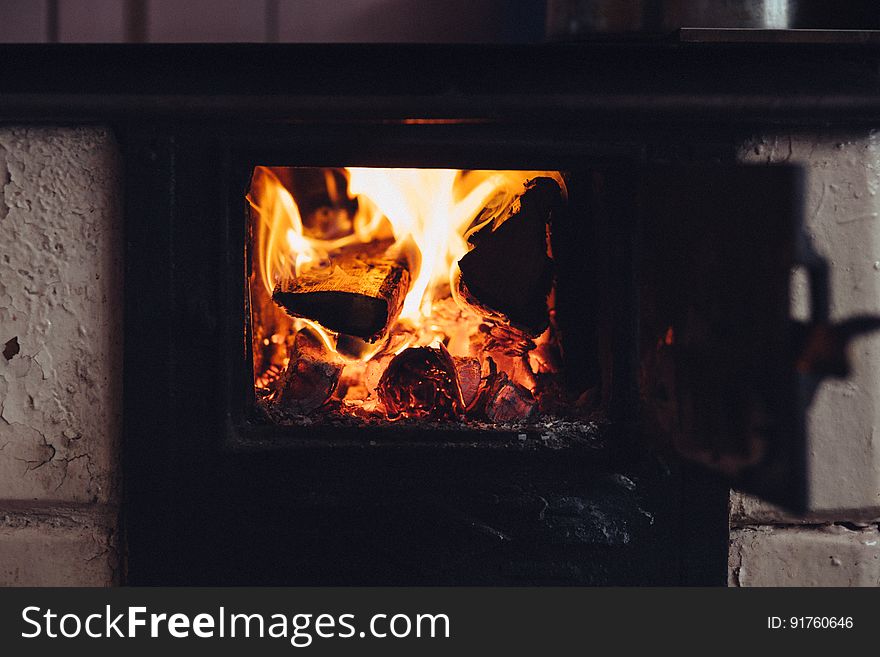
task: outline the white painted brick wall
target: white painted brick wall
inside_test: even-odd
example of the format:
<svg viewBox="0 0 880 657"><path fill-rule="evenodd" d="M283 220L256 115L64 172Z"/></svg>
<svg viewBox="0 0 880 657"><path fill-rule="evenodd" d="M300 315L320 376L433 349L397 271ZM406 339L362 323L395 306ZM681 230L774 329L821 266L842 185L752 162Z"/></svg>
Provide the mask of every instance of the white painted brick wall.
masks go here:
<svg viewBox="0 0 880 657"><path fill-rule="evenodd" d="M21 351L9 360L0 356L0 499L82 502L109 502L113 495L121 421L122 273L119 161L115 142L107 130L92 128L13 128L0 130L0 245L0 343L15 339Z"/></svg>
<svg viewBox="0 0 880 657"><path fill-rule="evenodd" d="M805 166L807 174L805 217L806 228L817 249L831 263L831 319L839 320L855 314L880 314L880 136L880 132L866 130L861 133L787 133L756 138L743 148L742 159L747 162L794 163ZM857 338L851 348L853 373L846 381L830 380L822 385L808 415L810 496L810 509L844 519L851 515L880 515L880 333ZM806 288L795 289L794 306L805 306Z"/></svg>
<svg viewBox="0 0 880 657"><path fill-rule="evenodd" d="M99 508L83 511L73 508L38 507L0 511L0 586L107 586L119 583L119 549L117 543L116 517L114 512Z"/></svg>
<svg viewBox="0 0 880 657"><path fill-rule="evenodd" d="M738 492L731 495L731 541L729 583L738 586L796 585L880 585L880 563L877 526L880 509L880 334L857 338L851 349L853 372L847 381L827 381L821 388L808 414L810 502L811 513L800 518ZM831 263L831 318L838 320L861 313L880 314L880 132L865 129L860 133L787 133L759 136L742 147L741 160L762 163L795 163L804 166L807 174L805 224L817 250ZM793 308L806 308L807 289L799 286L793 290ZM856 523L864 526L855 532L838 523Z"/></svg>
<svg viewBox="0 0 880 657"><path fill-rule="evenodd" d="M729 560L729 586L880 586L880 534L876 526L854 529L833 525L823 527L779 527L765 526L735 529L731 534Z"/></svg>
<svg viewBox="0 0 880 657"><path fill-rule="evenodd" d="M41 522L0 524L0 583L86 582L107 583L105 556L82 567L79 556L94 555L92 530L76 524L83 518L93 518L96 510L117 504L122 398L122 253L121 163L114 138L106 128L0 128L0 347L13 340L20 350L9 358L0 355L0 516L11 507L21 519L23 503L39 508L47 504L73 505L80 510L58 526L38 512ZM11 567L19 557L24 560L20 569Z"/></svg>

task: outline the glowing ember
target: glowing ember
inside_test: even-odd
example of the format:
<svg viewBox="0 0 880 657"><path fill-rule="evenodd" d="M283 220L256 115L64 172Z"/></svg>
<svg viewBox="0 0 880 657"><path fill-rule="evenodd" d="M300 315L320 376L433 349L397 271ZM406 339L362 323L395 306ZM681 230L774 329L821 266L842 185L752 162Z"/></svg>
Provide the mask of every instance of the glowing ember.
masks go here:
<svg viewBox="0 0 880 657"><path fill-rule="evenodd" d="M436 346L410 348L397 355L389 364L378 384L378 394L389 419L395 419L402 416L429 419L452 419L464 412L464 405L453 360L444 347L440 344Z"/></svg>

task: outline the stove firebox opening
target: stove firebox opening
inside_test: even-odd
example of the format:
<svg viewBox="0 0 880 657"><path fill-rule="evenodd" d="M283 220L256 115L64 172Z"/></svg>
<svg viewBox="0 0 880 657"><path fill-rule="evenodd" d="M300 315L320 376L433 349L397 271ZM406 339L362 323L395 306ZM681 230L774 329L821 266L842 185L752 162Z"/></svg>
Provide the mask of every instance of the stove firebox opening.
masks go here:
<svg viewBox="0 0 880 657"><path fill-rule="evenodd" d="M571 386L565 368L578 366L567 357L558 314L558 278L578 255L561 237L569 229L571 175L557 171L282 167L255 167L248 192L248 313L255 411L264 421L278 425L306 426L317 421L344 426L382 425L454 428L590 432L599 416L597 387Z"/></svg>

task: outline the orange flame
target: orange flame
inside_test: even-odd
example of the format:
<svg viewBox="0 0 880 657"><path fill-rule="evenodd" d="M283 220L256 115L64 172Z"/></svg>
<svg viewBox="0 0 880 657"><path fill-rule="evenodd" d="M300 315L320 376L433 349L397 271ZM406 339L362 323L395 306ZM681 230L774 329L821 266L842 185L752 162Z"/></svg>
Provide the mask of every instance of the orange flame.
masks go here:
<svg viewBox="0 0 880 657"><path fill-rule="evenodd" d="M417 333L424 328L427 334L418 341L428 343L437 336L431 320L434 302L440 295L449 296L450 278L456 263L467 251L466 235L485 208L491 208L489 222L503 213L523 190L526 181L537 176L552 176L565 192L565 185L559 172L525 171L466 171L449 169L375 168L352 167L342 170L347 182L348 200L357 206L349 233L332 239L309 233L304 226L299 206L292 195L270 168L256 167L248 199L257 216L254 238L256 273L269 299L277 284L308 271L331 269L334 252L346 246L392 237L396 248L407 260L413 279L399 319L410 324ZM336 336L311 321L286 319L294 329L306 323L319 331L328 347L336 351ZM328 195L335 201L341 195L332 176L325 170ZM356 359L367 360L383 348L380 344L357 355ZM413 344L408 343L389 345L395 352ZM274 308L276 322L283 323L281 310Z"/></svg>

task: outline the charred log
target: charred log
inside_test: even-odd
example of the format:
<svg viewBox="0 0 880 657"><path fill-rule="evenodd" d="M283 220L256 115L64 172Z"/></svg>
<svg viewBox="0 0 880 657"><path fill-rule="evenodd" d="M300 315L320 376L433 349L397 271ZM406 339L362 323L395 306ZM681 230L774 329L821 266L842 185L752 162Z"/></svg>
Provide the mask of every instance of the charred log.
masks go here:
<svg viewBox="0 0 880 657"><path fill-rule="evenodd" d="M323 343L319 336L309 329L302 329L296 335L288 367L279 379L276 403L286 411L299 414L307 414L321 407L332 396L338 385L343 366Z"/></svg>
<svg viewBox="0 0 880 657"><path fill-rule="evenodd" d="M463 413L464 407L454 361L446 349L441 345L437 347L420 347L408 348L395 357L389 364L378 384L378 394L389 419L396 419L402 416L432 420L454 419Z"/></svg>
<svg viewBox="0 0 880 657"><path fill-rule="evenodd" d="M460 277L457 283L457 292L462 299L479 310L486 317L512 326L531 336L537 336L547 328L549 321L547 299L552 286L553 263L547 252L547 227L552 213L561 203L561 191L558 184L550 178L541 177L527 182L525 191L511 207L506 217L490 222L467 239L473 248L458 261Z"/></svg>
<svg viewBox="0 0 880 657"><path fill-rule="evenodd" d="M343 168L271 167L271 171L295 199L302 218L303 231L306 236L326 240L331 240L353 233L353 218L358 203L347 194L347 181Z"/></svg>
<svg viewBox="0 0 880 657"><path fill-rule="evenodd" d="M307 271L290 280L277 285L271 298L293 316L314 320L328 329L373 342L381 337L398 316L410 285L411 277L405 261L385 250L379 250L375 244L350 248L331 258L331 269Z"/></svg>
<svg viewBox="0 0 880 657"><path fill-rule="evenodd" d="M509 379L506 374L501 373L493 385L488 397L485 413L489 420L500 423L522 421L530 419L534 414L537 408L537 402L531 392L523 386Z"/></svg>

